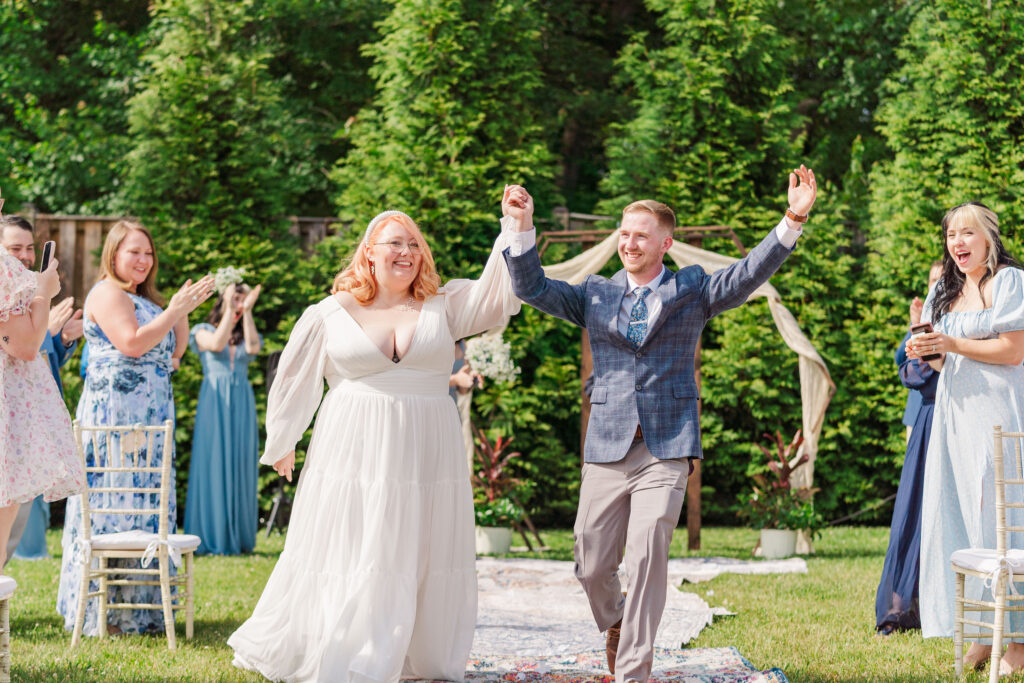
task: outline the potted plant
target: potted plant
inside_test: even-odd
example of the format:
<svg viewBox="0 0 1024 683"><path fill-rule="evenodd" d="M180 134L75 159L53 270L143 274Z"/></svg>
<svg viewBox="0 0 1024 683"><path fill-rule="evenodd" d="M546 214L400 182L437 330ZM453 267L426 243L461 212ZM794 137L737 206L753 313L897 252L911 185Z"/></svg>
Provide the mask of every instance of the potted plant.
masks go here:
<svg viewBox="0 0 1024 683"><path fill-rule="evenodd" d="M481 554L503 554L508 552L511 544L512 526L522 518L523 511L514 494L523 487L523 482L509 475L507 467L512 459L519 456L520 452L507 452L512 439L499 436L492 442L484 431L474 425L473 430L476 437L475 447L477 467L472 476L474 487L474 503L476 523L476 553Z"/></svg>
<svg viewBox="0 0 1024 683"><path fill-rule="evenodd" d="M748 518L753 528L760 528L760 546L763 557L770 559L787 557L795 553L797 532L803 530L814 536L823 522L813 505L813 496L817 489L806 487L793 487L792 474L810 460L806 454L794 460L790 459L804 441L799 429L789 444L785 444L779 430L774 436L767 434L763 435L775 444L775 453L761 443L756 444L768 458L767 471L762 470L753 474L754 486L740 514Z"/></svg>

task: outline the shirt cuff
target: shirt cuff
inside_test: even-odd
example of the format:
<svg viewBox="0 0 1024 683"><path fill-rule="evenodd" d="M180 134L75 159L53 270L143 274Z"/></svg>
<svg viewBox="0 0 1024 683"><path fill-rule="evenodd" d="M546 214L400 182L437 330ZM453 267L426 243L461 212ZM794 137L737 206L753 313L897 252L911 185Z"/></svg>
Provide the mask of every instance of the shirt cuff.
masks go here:
<svg viewBox="0 0 1024 683"><path fill-rule="evenodd" d="M523 232L509 232L507 237L511 256L518 257L535 246L536 242L536 228Z"/></svg>
<svg viewBox="0 0 1024 683"><path fill-rule="evenodd" d="M802 227L796 231L790 228L784 216L776 228L776 235L780 243L787 248L793 249L798 239L802 233Z"/></svg>

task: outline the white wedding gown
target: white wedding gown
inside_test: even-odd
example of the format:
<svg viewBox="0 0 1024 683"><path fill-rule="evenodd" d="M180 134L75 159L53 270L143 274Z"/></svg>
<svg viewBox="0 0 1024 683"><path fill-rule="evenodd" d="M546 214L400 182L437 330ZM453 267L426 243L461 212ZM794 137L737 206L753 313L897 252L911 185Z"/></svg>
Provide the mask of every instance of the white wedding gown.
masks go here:
<svg viewBox="0 0 1024 683"><path fill-rule="evenodd" d="M319 412L297 489L284 550L251 616L227 641L235 652L235 664L275 680L349 682L396 681L402 678L462 680L472 642L477 606L472 495L458 412L447 391L456 340L502 324L519 309L501 253L507 239L500 235L479 280L452 280L423 305L411 346L398 364L383 354L333 295L308 308L295 326L286 345L268 401L266 450L261 463L273 464L295 447L319 405ZM330 387L323 397L324 378Z"/></svg>

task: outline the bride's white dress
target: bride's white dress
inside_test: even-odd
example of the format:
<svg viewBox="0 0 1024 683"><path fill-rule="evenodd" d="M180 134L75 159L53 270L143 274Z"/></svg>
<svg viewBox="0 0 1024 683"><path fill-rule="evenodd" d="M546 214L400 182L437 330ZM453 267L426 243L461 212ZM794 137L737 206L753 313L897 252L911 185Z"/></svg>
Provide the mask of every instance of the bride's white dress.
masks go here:
<svg viewBox="0 0 1024 683"><path fill-rule="evenodd" d="M472 641L477 605L472 494L458 413L447 389L454 358L454 341L499 325L519 310L501 253L507 239L501 234L479 280L452 280L423 305L411 346L398 364L383 354L333 295L308 308L294 327L284 351L268 401L266 449L260 462L271 465L293 449L319 406L319 412L296 493L284 550L252 615L227 641L235 652L235 664L275 680L351 682L394 681L404 678L462 680ZM324 378L330 386L321 403Z"/></svg>

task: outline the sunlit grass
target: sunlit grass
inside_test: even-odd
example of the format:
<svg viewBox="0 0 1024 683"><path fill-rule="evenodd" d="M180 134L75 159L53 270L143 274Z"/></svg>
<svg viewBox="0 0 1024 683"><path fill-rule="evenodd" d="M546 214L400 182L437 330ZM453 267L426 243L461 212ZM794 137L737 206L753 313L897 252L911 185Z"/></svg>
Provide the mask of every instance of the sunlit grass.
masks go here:
<svg viewBox="0 0 1024 683"><path fill-rule="evenodd" d="M829 528L816 543L817 555L807 558L807 575L724 575L704 583L683 585L713 606L724 606L738 614L717 619L692 643L693 647L735 646L758 668L780 667L793 682L858 681L954 681L952 641L944 639L923 640L918 633L874 636L874 597L883 562L888 530L881 528ZM259 681L262 677L233 668L226 638L248 617L284 544L278 533L266 539L260 534L256 554L239 557L198 557L195 639L184 642L183 617L179 615L179 651L169 653L163 636L130 636L102 641L89 637L74 652L68 648L70 638L54 608L59 572L59 531L51 531L48 539L53 559L32 562L14 560L7 569L20 585L11 606L13 681ZM700 551L685 552L686 529L677 529L672 556L702 555L748 559L757 533L746 529L705 528ZM572 531L541 532L548 551L515 555L572 560ZM983 674L971 674L965 681L988 680Z"/></svg>

